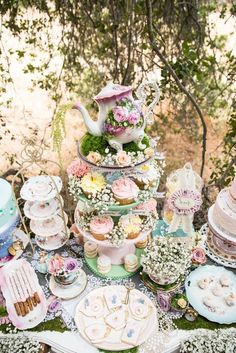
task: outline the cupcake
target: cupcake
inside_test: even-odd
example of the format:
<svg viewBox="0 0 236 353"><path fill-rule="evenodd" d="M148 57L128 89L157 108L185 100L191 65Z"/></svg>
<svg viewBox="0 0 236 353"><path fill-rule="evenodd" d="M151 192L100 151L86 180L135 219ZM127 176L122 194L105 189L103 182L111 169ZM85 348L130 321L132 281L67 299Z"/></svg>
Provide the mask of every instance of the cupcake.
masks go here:
<svg viewBox="0 0 236 353"><path fill-rule="evenodd" d="M79 217L80 216L85 216L89 213L93 212L94 210L94 208L90 206L89 206L87 202L82 202L84 201L79 200L77 204L75 212L75 216Z"/></svg>
<svg viewBox="0 0 236 353"><path fill-rule="evenodd" d="M144 164L137 168L137 172L135 173L134 178L135 183L139 186L140 189L146 189L146 188L154 186L159 179L160 176L158 172L154 166L150 164Z"/></svg>
<svg viewBox="0 0 236 353"><path fill-rule="evenodd" d="M80 185L84 193L87 197L91 197L95 195L99 192L100 192L105 188L106 184L106 183L105 179L103 175L97 172L92 172L94 173L88 173L82 177Z"/></svg>
<svg viewBox="0 0 236 353"><path fill-rule="evenodd" d="M90 231L94 238L101 241L105 240L107 236L112 230L114 226L114 223L111 217L109 216L103 216L99 215L101 216L96 216L91 219L90 224Z"/></svg>
<svg viewBox="0 0 236 353"><path fill-rule="evenodd" d="M157 213L157 201L153 198L152 197L149 201L142 203L135 207L135 210L143 211L147 213L152 213L156 215Z"/></svg>
<svg viewBox="0 0 236 353"><path fill-rule="evenodd" d="M95 243L91 241L86 241L84 245L84 255L88 258L95 258L97 256L98 250L98 245Z"/></svg>
<svg viewBox="0 0 236 353"><path fill-rule="evenodd" d="M112 184L112 191L115 198L121 205L125 205L135 202L133 201L137 198L139 191L139 189L135 183L130 179L125 177L126 178L122 178L115 180Z"/></svg>
<svg viewBox="0 0 236 353"><path fill-rule="evenodd" d="M128 214L120 217L119 224L120 226L126 234L128 239L133 239L137 237L138 237L139 234L141 230L142 221L140 217L137 215L132 214Z"/></svg>
<svg viewBox="0 0 236 353"><path fill-rule="evenodd" d="M138 268L138 259L136 255L134 254L129 254L125 256L124 263L125 270L128 272L135 272Z"/></svg>
<svg viewBox="0 0 236 353"><path fill-rule="evenodd" d="M103 256L99 256L97 260L97 270L102 274L108 274L106 273L110 272L111 268L111 260L108 256L102 255Z"/></svg>
<svg viewBox="0 0 236 353"><path fill-rule="evenodd" d="M148 242L148 237L146 237L146 238L141 241L140 241L135 244L136 248L142 249L146 247Z"/></svg>

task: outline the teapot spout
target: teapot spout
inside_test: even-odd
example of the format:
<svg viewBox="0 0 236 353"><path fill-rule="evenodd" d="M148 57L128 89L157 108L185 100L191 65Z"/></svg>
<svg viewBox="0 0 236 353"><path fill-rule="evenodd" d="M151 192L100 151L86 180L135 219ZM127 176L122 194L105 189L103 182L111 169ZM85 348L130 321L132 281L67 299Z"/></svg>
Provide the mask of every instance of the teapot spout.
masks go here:
<svg viewBox="0 0 236 353"><path fill-rule="evenodd" d="M89 133L96 136L101 136L102 132L102 128L99 123L98 121L94 121L90 116L86 108L78 102L71 108L74 109L79 110L83 117L84 121L85 124Z"/></svg>

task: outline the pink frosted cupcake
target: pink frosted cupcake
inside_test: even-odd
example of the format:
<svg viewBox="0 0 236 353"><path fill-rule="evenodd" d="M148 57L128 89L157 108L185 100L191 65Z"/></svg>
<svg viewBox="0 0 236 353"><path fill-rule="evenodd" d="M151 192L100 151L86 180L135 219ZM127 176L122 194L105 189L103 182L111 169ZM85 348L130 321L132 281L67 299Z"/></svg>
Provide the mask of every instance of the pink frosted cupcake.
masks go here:
<svg viewBox="0 0 236 353"><path fill-rule="evenodd" d="M150 213L157 214L157 201L153 198L152 198L148 201L140 204L136 207L134 208L137 210L142 211Z"/></svg>
<svg viewBox="0 0 236 353"><path fill-rule="evenodd" d="M111 217L109 216L96 216L92 218L90 222L90 231L94 238L101 241L105 240L107 235L111 232L114 226L114 223Z"/></svg>
<svg viewBox="0 0 236 353"><path fill-rule="evenodd" d="M114 181L112 185L112 191L116 200L122 205L126 205L134 202L134 201L137 197L139 192L139 188L137 186L131 179L127 178L122 178Z"/></svg>

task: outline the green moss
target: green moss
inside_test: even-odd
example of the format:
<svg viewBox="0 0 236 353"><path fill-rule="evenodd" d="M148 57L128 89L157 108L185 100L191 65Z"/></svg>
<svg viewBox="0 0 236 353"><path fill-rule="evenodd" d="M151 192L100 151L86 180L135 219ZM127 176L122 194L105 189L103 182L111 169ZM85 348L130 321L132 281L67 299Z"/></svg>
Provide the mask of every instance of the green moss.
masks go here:
<svg viewBox="0 0 236 353"><path fill-rule="evenodd" d="M133 348L121 351L116 351L116 353L137 353L138 351L138 347L135 347ZM107 353L114 353L113 351L103 350L99 349L100 352Z"/></svg>
<svg viewBox="0 0 236 353"><path fill-rule="evenodd" d="M88 155L90 151L98 151L101 155L105 156L105 149L108 148L113 155L116 151L109 146L107 139L103 136L96 136L89 134L91 133L86 133L83 138L81 144L81 151L84 156ZM124 145L123 148L126 152L136 152L140 151L140 150L138 146L135 142L131 142ZM149 139L146 135L141 142L147 146L145 147L149 147Z"/></svg>
<svg viewBox="0 0 236 353"><path fill-rule="evenodd" d="M39 332L46 331L52 331L63 332L67 330L64 325L60 318L55 318L55 319L40 323L38 326L27 331L35 331ZM4 333L5 333L9 332L6 330L10 327L11 329L15 329L13 325L7 325L3 324L5 325L0 325L0 331Z"/></svg>
<svg viewBox="0 0 236 353"><path fill-rule="evenodd" d="M236 327L236 323L234 324L228 325L224 324L220 324L212 322L203 317L199 315L194 322L190 322L183 317L174 320L174 322L178 328L178 329L187 330L192 330L200 328L213 330L216 329L227 328L232 327Z"/></svg>
<svg viewBox="0 0 236 353"><path fill-rule="evenodd" d="M88 155L90 151L98 151L101 155L105 155L105 149L109 146L107 141L104 136L96 136L89 134L91 133L86 133L83 138L81 144L81 151L84 156L86 156Z"/></svg>
<svg viewBox="0 0 236 353"><path fill-rule="evenodd" d="M0 307L0 317L3 317L7 315L7 311L5 307L1 306Z"/></svg>

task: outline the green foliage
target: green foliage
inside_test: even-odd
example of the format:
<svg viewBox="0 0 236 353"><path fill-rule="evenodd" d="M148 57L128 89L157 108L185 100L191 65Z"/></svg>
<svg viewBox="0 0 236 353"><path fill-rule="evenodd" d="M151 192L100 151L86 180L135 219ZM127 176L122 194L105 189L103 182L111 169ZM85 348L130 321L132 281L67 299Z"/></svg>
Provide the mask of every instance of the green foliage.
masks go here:
<svg viewBox="0 0 236 353"><path fill-rule="evenodd" d="M7 315L7 311L5 307L1 306L0 307L0 317L3 317Z"/></svg>
<svg viewBox="0 0 236 353"><path fill-rule="evenodd" d="M203 317L199 315L196 319L195 321L191 322L187 320L183 317L174 320L174 322L178 329L185 330L203 329L207 329L212 330L222 328L236 327L236 326L235 322L234 324L227 325L229 324L221 324L213 322L210 321Z"/></svg>
<svg viewBox="0 0 236 353"><path fill-rule="evenodd" d="M103 136L96 136L89 134L91 133L86 133L81 142L81 151L84 156L88 155L90 151L98 152L103 156L107 153L104 151L108 148L110 153L114 154L115 150L109 146L107 139ZM140 150L138 146L135 142L131 142L124 145L123 148L126 152L136 152L140 151ZM146 145L146 147L149 147L149 140L147 136L144 136L142 143Z"/></svg>

